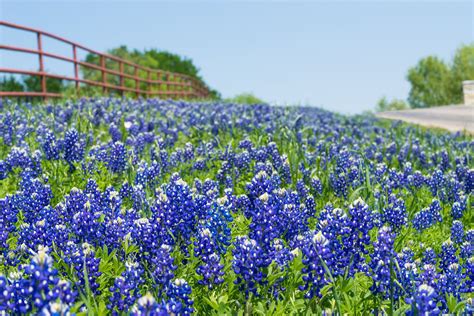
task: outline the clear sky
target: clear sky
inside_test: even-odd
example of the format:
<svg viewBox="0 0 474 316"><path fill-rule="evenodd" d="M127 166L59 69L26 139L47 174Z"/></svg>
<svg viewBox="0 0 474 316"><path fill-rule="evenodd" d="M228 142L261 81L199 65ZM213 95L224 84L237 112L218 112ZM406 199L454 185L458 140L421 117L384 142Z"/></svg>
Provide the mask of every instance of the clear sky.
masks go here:
<svg viewBox="0 0 474 316"><path fill-rule="evenodd" d="M243 92L252 92L268 102L313 105L344 113L355 113L373 108L378 99L383 95L405 99L410 88L405 78L408 68L425 56L434 54L449 61L459 45L474 41L474 1L457 2L453 1L417 2L399 1L224 1L152 1L40 1L0 0L0 19L49 31L101 51L124 44L136 49L153 48L167 50L192 58L207 83L227 97ZM36 47L34 38L0 27L0 43ZM0 58L0 66L19 66L34 69L36 60L31 61L31 56L20 57L2 51ZM45 42L45 49L67 54L71 50L53 43ZM46 69L63 73L67 66L46 60Z"/></svg>

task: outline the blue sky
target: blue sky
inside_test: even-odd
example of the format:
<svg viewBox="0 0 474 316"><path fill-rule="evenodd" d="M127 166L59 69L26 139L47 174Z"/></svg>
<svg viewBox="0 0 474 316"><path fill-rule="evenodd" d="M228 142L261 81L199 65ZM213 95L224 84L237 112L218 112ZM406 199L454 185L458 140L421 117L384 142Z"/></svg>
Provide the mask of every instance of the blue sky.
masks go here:
<svg viewBox="0 0 474 316"><path fill-rule="evenodd" d="M227 97L243 92L251 92L268 102L313 105L344 113L357 113L372 108L382 95L406 99L410 86L405 78L407 69L423 56L436 55L448 61L460 45L474 41L474 1L457 2L359 1L239 1L176 1L172 2L154 1L34 1L0 0L0 19L45 30L78 42L88 47L101 51L124 44L136 49L153 48L167 50L192 58L208 84ZM35 48L35 37L0 27L0 43ZM0 66L35 69L36 59L32 56L18 56L3 51L0 55ZM72 73L71 66L46 60L46 68L52 71L68 74ZM47 50L69 55L70 49L48 40L44 45Z"/></svg>

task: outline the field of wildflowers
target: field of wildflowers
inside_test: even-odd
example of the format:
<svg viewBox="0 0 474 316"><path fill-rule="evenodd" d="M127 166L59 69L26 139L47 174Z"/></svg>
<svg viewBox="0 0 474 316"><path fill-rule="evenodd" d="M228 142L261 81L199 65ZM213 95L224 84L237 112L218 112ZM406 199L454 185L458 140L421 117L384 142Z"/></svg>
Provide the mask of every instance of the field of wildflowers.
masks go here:
<svg viewBox="0 0 474 316"><path fill-rule="evenodd" d="M472 315L474 311L474 237L471 195L474 187L473 140L470 136L381 121L369 116L342 116L315 108L170 101L101 98L35 105L3 101L0 108L0 314L177 315L282 315L345 314L434 315L444 313Z"/></svg>

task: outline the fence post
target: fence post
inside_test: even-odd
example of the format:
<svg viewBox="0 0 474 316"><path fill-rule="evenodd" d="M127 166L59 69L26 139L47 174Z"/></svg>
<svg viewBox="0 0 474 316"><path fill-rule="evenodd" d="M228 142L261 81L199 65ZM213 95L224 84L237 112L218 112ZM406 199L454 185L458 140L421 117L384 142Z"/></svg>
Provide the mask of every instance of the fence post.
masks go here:
<svg viewBox="0 0 474 316"><path fill-rule="evenodd" d="M42 46L42 42L41 33L37 31L37 42L39 54L38 53L39 59L39 69L41 73L42 73L40 77L41 79L41 88L43 95L43 99L45 100L47 99L46 92L47 94L46 77L44 74L44 63Z"/></svg>
<svg viewBox="0 0 474 316"><path fill-rule="evenodd" d="M122 61L119 61L120 81L121 92L121 96L124 97L125 92L124 88L124 65Z"/></svg>
<svg viewBox="0 0 474 316"><path fill-rule="evenodd" d="M158 70L157 73L157 81L158 79L157 88L157 92L156 96L160 98L162 95L162 83L161 83L163 78L162 76L162 72Z"/></svg>
<svg viewBox="0 0 474 316"><path fill-rule="evenodd" d="M79 80L79 72L77 58L77 49L76 45L73 44L73 50L74 68L75 82L76 92L79 96L79 87L80 89Z"/></svg>
<svg viewBox="0 0 474 316"><path fill-rule="evenodd" d="M138 71L138 67L136 66L134 66L135 85L136 95L138 98L139 94L139 86Z"/></svg>
<svg viewBox="0 0 474 316"><path fill-rule="evenodd" d="M191 81L191 87L192 97L195 98L196 98L195 82L194 78L192 78Z"/></svg>
<svg viewBox="0 0 474 316"><path fill-rule="evenodd" d="M107 93L107 87L105 86L107 82L107 75L105 71L105 57L102 55L100 55L100 59L102 75L102 82L104 86L103 87L103 91L106 95Z"/></svg>
<svg viewBox="0 0 474 316"><path fill-rule="evenodd" d="M148 79L147 86L148 88L147 97L150 97L151 95L151 81L150 83L151 79L151 71L149 70L147 70L147 81Z"/></svg>
<svg viewBox="0 0 474 316"><path fill-rule="evenodd" d="M188 80L187 85L188 85L187 89L188 93L188 98L193 98L192 80L193 79L189 77Z"/></svg>

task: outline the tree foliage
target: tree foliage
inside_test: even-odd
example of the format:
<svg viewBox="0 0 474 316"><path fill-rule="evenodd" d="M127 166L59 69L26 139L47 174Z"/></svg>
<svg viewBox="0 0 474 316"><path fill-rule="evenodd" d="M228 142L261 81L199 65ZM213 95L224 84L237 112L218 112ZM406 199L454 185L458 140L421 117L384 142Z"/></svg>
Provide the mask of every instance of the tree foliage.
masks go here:
<svg viewBox="0 0 474 316"><path fill-rule="evenodd" d="M136 49L130 51L125 45L108 50L108 54L122 59L127 60L147 68L182 74L195 78L204 83L202 78L199 73L199 68L196 67L191 59L174 54L167 51L159 51L155 49L140 51ZM100 71L85 67L80 67L85 79L97 81L102 81L102 75ZM149 79L156 80L164 80L179 81L179 78L172 75L163 74L162 77L152 73ZM106 59L105 63L108 69L120 71L120 63L111 59ZM88 54L85 59L86 62L97 65L101 64L100 57L94 54ZM106 81L113 85L120 85L120 80L119 76L108 75ZM135 80L128 78L124 78L123 81L125 86L129 88L136 88ZM125 64L123 68L125 74L131 75L135 75L135 69ZM165 90L167 89L166 83L161 85L152 87L152 91ZM137 75L144 79L148 79L148 73L139 69ZM148 86L145 82L141 82L138 87L142 90L147 90ZM210 94L214 97L218 97L219 93L212 89Z"/></svg>
<svg viewBox="0 0 474 316"><path fill-rule="evenodd" d="M408 101L413 108L422 108L437 105L445 105L450 103L450 83L451 77L449 68L443 61L436 57L432 56L428 56L428 57L421 59L416 66L409 69L407 78L411 85L411 89L409 94Z"/></svg>
<svg viewBox="0 0 474 316"><path fill-rule="evenodd" d="M199 68L196 67L191 59L184 57L165 51L160 51L153 49L141 51L137 50L130 50L125 46L119 46L108 51L108 55L112 55L148 68L187 75L196 79L203 83L205 83L199 73ZM0 91L41 91L41 79L37 76L24 76L19 80L12 76L10 77L3 77L0 81ZM54 78L47 78L46 82L47 86L47 91L55 93L63 92L67 89L67 85L61 80ZM82 75L84 79L102 82L102 72L88 67L81 66ZM159 76L153 73L149 79L156 80L171 81L180 82L179 78L166 74ZM85 62L96 65L101 65L101 61L99 56L92 54L88 54L85 58ZM112 85L121 86L120 77L115 75L108 74L106 77L106 82ZM108 69L120 71L120 63L111 59L106 59L105 62ZM82 93L91 94L102 92L102 87L82 87ZM136 83L134 79L124 78L123 82L126 87L136 89ZM125 74L134 75L136 70L132 67L124 64L123 69ZM166 84L152 87L152 91L164 91L168 88ZM146 71L139 70L137 74L142 78L147 79L148 75ZM145 82L141 82L138 87L142 90L148 90L148 86ZM211 89L211 97L216 98L220 98L220 94L216 91Z"/></svg>
<svg viewBox="0 0 474 316"><path fill-rule="evenodd" d="M456 52L453 61L449 64L434 56L429 56L420 60L415 66L409 69L407 78L411 85L408 101L412 108L422 108L436 106L462 103L463 99L462 84L464 80L474 79L474 44L461 46Z"/></svg>
<svg viewBox="0 0 474 316"><path fill-rule="evenodd" d="M42 91L41 84L41 78L38 76L22 76L20 80L16 79L13 75L9 77L4 77L0 79L0 91L8 91L12 92L17 91L23 91L40 92ZM62 80L55 78L46 78L46 83L47 91L53 93L58 93L64 90L65 86Z"/></svg>
<svg viewBox="0 0 474 316"><path fill-rule="evenodd" d="M226 100L226 101L230 103L245 104L262 104L267 103L254 95L255 94L249 93L242 93L233 97Z"/></svg>
<svg viewBox="0 0 474 316"><path fill-rule="evenodd" d="M404 101L399 99L394 99L390 101L384 96L378 102L376 107L376 111L379 112L389 111L400 110L408 109L409 108L408 104Z"/></svg>
<svg viewBox="0 0 474 316"><path fill-rule="evenodd" d="M12 76L8 77L4 77L0 79L0 91L6 91L10 92L19 91L24 91L24 87L22 83Z"/></svg>
<svg viewBox="0 0 474 316"><path fill-rule="evenodd" d="M23 80L23 83L25 87L26 91L40 91L42 90L41 85L41 78L38 76L25 76ZM54 93L58 93L64 90L65 89L65 85L62 80L55 78L46 78L46 84L47 92Z"/></svg>
<svg viewBox="0 0 474 316"><path fill-rule="evenodd" d="M462 103L463 99L462 82L466 80L474 80L474 44L470 45L465 45L458 49L453 59L451 68L452 82L451 90L452 98L452 103Z"/></svg>

